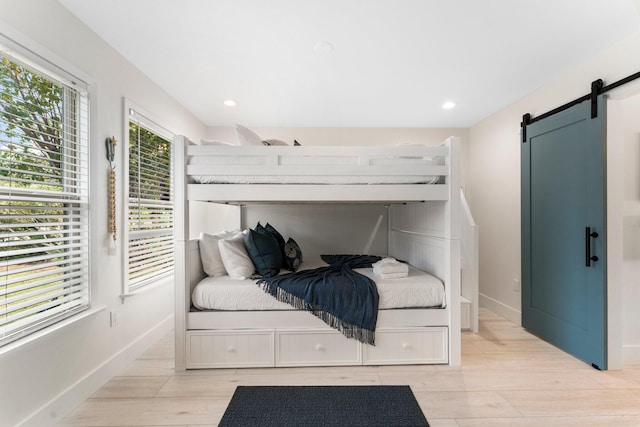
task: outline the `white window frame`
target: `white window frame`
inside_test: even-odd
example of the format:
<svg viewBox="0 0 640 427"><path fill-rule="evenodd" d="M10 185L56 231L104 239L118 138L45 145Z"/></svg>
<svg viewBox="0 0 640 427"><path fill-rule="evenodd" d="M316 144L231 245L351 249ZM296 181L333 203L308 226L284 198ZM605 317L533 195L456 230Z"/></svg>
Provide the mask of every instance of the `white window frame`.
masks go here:
<svg viewBox="0 0 640 427"><path fill-rule="evenodd" d="M56 57L30 42L10 28L6 28L0 36L0 47L4 57L30 71L64 88L64 98L73 97L74 111L66 110L62 130L66 143L62 152L64 181L62 181L63 191L40 189L23 189L12 184L0 188L0 201L10 210L9 205L14 201L33 203L34 213L37 206L65 205L64 214L54 216L60 222L48 228L44 226L33 227L36 231L10 232L0 224L0 244L8 253L28 255L22 259L21 276L9 273L10 269L18 268L15 259L0 252L0 305L0 347L61 323L91 308L89 194L89 134L90 86L88 79ZM54 259L48 250L21 249L22 241L27 241L30 235L43 236L53 232L47 240L52 244L63 241L67 249ZM32 305L19 311L4 304ZM24 287L26 293L21 295L15 294L15 287ZM39 307L33 304L36 300L42 302ZM51 293L57 293L56 298L50 299ZM9 285L14 286L13 292L9 293ZM25 146L25 141L15 143ZM61 232L55 232L56 227L60 227ZM58 275L48 275L53 270Z"/></svg>
<svg viewBox="0 0 640 427"><path fill-rule="evenodd" d="M123 167L123 179L124 183L123 200L124 237L123 242L123 288L122 293L123 297L135 294L157 285L172 283L174 275L173 262L173 251L171 255L171 268L138 280L132 280L133 271L136 267L130 252L130 245L136 238L152 235L162 235L166 245L166 239L170 238L171 252L174 248L173 227L173 222L168 233L158 232L134 232L130 230L129 216L131 203L129 191L130 154L129 145L129 134L131 122L167 140L172 146L175 134L161 125L159 120L150 113L124 97L124 121L123 140L125 144ZM169 193L170 197L169 201L173 210L174 190L174 161L171 149L170 176L171 184Z"/></svg>

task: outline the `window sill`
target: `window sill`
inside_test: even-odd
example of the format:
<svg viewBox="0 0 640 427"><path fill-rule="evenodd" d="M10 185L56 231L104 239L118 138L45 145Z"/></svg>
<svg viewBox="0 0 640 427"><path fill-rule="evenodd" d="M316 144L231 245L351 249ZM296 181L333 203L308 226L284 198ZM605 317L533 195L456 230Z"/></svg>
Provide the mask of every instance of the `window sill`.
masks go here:
<svg viewBox="0 0 640 427"><path fill-rule="evenodd" d="M121 299L123 303L127 298L146 293L146 292L166 286L174 283L174 277L173 275L163 278L151 284L146 285L135 290L121 295Z"/></svg>
<svg viewBox="0 0 640 427"><path fill-rule="evenodd" d="M88 309L76 315L33 333L10 343L0 348L0 357L22 348L36 343L45 337L80 321L95 316L106 309L106 306L102 305L97 307Z"/></svg>

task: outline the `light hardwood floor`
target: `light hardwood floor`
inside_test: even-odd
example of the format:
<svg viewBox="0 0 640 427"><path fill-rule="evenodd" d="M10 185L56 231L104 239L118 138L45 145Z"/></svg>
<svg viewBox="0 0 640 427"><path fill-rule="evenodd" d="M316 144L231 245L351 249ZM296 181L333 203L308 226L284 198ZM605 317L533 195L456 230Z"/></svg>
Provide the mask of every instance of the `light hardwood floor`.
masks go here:
<svg viewBox="0 0 640 427"><path fill-rule="evenodd" d="M480 334L464 333L462 367L436 366L353 367L245 369L205 370L177 373L173 371L173 337L169 334L60 422L60 426L215 426L220 419L237 385L350 385L409 384L432 427L570 426L640 426L640 366L627 367L622 371L599 371L531 335L523 329L484 309L480 311Z"/></svg>

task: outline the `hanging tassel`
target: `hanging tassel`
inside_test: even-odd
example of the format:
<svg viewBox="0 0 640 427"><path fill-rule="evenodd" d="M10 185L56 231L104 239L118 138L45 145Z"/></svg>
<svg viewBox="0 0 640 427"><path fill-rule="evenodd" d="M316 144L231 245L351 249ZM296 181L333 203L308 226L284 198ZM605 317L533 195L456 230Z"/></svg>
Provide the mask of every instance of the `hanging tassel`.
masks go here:
<svg viewBox="0 0 640 427"><path fill-rule="evenodd" d="M116 227L116 174L114 168L110 168L108 172L108 221L109 245L110 249L115 249L116 235L117 230Z"/></svg>
<svg viewBox="0 0 640 427"><path fill-rule="evenodd" d="M106 157L109 163L108 178L108 226L108 246L110 255L115 255L116 249L116 178L115 167L113 163L115 158L115 149L117 142L114 136L113 136L105 140L106 152Z"/></svg>

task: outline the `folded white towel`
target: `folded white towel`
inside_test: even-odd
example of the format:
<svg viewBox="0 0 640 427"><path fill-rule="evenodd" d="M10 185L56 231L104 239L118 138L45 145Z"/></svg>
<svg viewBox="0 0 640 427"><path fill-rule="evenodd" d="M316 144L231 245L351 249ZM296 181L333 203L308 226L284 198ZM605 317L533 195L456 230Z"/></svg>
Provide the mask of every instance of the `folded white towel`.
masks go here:
<svg viewBox="0 0 640 427"><path fill-rule="evenodd" d="M389 273L377 274L375 275L383 279L393 279L404 278L408 277L408 273L404 272L402 273Z"/></svg>
<svg viewBox="0 0 640 427"><path fill-rule="evenodd" d="M397 267L392 268L384 267L374 267L372 271L376 274L387 274L400 273L404 273L404 274L408 273L408 268L409 267L405 268L399 266Z"/></svg>
<svg viewBox="0 0 640 427"><path fill-rule="evenodd" d="M372 265L374 274L384 278L391 278L406 277L408 274L408 265L400 262L393 258L385 258L373 264ZM395 277L385 277L391 274Z"/></svg>

